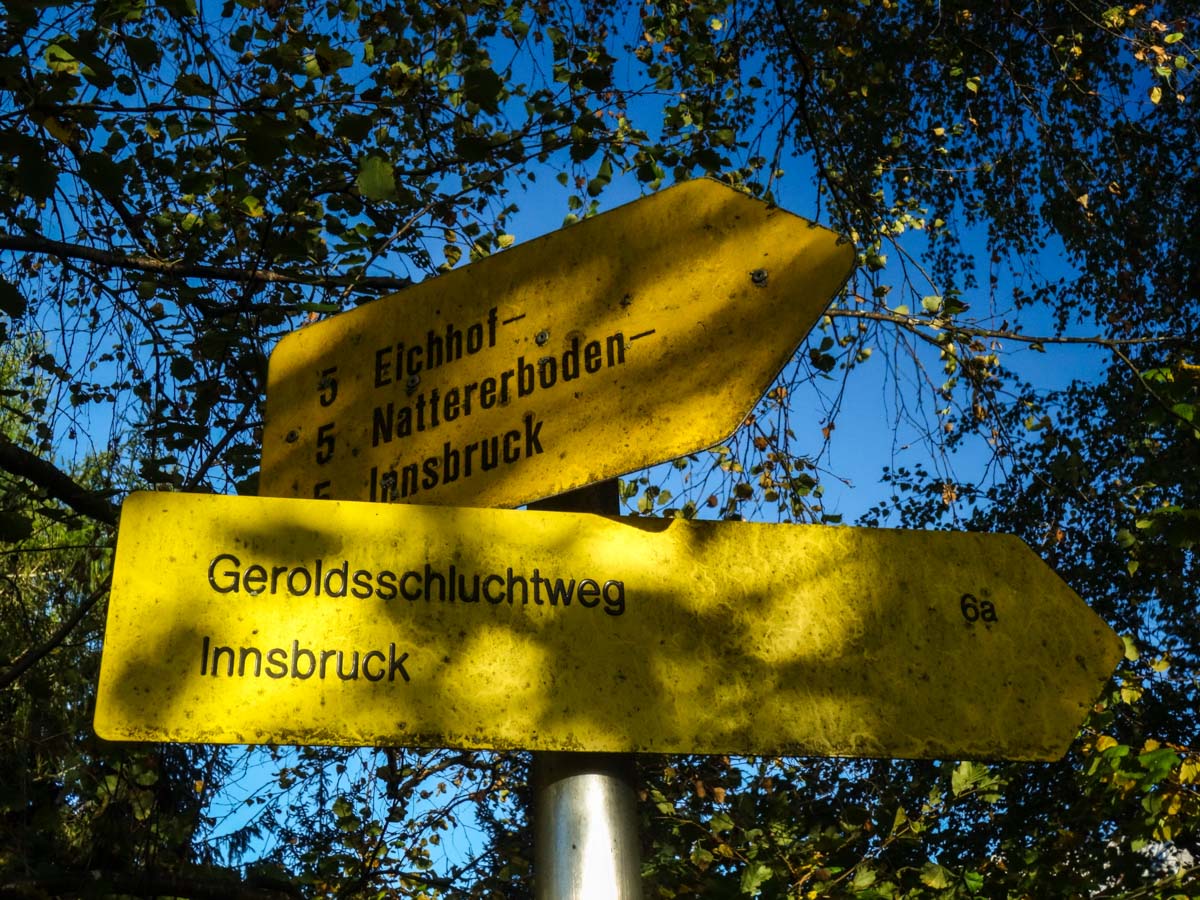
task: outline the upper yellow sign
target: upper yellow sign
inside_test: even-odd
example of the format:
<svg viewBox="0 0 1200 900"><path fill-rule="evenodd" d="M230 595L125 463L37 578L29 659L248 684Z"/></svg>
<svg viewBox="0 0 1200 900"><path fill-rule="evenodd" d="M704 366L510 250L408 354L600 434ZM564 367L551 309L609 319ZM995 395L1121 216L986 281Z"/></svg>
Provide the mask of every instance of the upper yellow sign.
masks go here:
<svg viewBox="0 0 1200 900"><path fill-rule="evenodd" d="M138 493L123 508L97 702L96 731L108 739L434 746L778 755L1053 759L1061 756L1122 653L1121 642L1039 558L1015 538L997 535L615 518L580 514Z"/></svg>
<svg viewBox="0 0 1200 900"><path fill-rule="evenodd" d="M831 232L708 179L685 183L288 335L270 358L260 492L268 496L512 507L693 452L719 442L737 428L846 280L853 266L854 249Z"/></svg>

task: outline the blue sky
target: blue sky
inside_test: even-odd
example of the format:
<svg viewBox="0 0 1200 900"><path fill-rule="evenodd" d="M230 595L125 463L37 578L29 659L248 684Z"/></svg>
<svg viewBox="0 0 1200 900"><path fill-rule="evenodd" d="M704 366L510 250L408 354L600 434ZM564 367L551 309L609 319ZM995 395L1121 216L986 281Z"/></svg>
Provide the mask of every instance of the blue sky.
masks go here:
<svg viewBox="0 0 1200 900"><path fill-rule="evenodd" d="M928 386L908 363L890 373L886 354L877 350L872 359L850 373L833 429L828 432L830 405L839 393L841 372L836 370L828 378L800 379L789 396L798 451L815 455L823 476L825 508L851 523L880 498L879 477L883 467L927 462L941 464L926 437L941 427ZM1081 348L1051 347L1043 355L1024 346L1005 349L1005 363L1019 375L1045 389L1064 387L1071 378L1096 375L1104 361L1096 352ZM558 159L515 198L522 208L508 226L518 245L562 227L570 191L556 181ZM807 160L783 159L785 177L774 187L781 206L801 216L817 217L819 207L812 182L810 165ZM975 313L988 309L990 325L998 325L1009 313L1005 300L1011 289L1010 275L1003 274L992 309L987 297L966 297ZM639 197L641 190L634 177L618 174L602 196L604 210ZM987 446L979 445L953 462L959 478L969 481L986 470L991 458ZM240 787L231 786L221 800L239 807L239 789L253 795L270 779L271 771L254 768ZM1060 253L1051 247L1035 260L1026 261L1040 278L1069 270ZM1021 314L1027 333L1052 333L1048 315ZM920 354L934 381L940 377L937 356L922 347ZM919 233L911 232L900 240L916 254L923 243ZM913 421L901 416L901 399L921 414ZM659 467L651 477L667 481L674 477L674 469ZM97 421L94 436L102 445L107 423ZM978 236L970 244L982 256L986 249ZM202 4L203 10L218 9L217 5Z"/></svg>

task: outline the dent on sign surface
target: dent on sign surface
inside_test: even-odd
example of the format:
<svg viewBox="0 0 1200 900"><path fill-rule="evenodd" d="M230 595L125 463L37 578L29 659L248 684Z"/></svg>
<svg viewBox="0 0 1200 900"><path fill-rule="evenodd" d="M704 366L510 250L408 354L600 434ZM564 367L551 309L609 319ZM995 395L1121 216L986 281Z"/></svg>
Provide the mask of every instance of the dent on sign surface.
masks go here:
<svg viewBox="0 0 1200 900"><path fill-rule="evenodd" d="M270 357L260 495L491 506L516 506L712 446L732 433L765 391L846 280L854 264L854 248L832 232L710 180L687 182L287 335Z"/></svg>
<svg viewBox="0 0 1200 900"><path fill-rule="evenodd" d="M581 514L139 493L123 509L97 705L96 730L109 739L847 756L1053 759L1063 754L1122 652L1118 637L1024 544L1009 536L673 520L623 519Z"/></svg>

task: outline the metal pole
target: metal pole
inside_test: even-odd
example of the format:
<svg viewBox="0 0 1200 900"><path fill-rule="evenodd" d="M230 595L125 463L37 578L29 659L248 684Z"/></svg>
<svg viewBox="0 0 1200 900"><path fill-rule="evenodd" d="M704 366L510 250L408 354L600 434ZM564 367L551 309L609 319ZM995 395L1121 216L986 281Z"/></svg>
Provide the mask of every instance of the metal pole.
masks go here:
<svg viewBox="0 0 1200 900"><path fill-rule="evenodd" d="M540 900L567 898L574 900L631 900L642 897L633 756L629 754L607 754L544 752L534 754L533 772L534 794L534 896Z"/></svg>
<svg viewBox="0 0 1200 900"><path fill-rule="evenodd" d="M636 808L636 768L633 754L534 752L532 770L534 838L534 896L540 900L640 900L643 895L640 877L640 858ZM612 514L620 511L616 483L611 480L532 504L531 509Z"/></svg>

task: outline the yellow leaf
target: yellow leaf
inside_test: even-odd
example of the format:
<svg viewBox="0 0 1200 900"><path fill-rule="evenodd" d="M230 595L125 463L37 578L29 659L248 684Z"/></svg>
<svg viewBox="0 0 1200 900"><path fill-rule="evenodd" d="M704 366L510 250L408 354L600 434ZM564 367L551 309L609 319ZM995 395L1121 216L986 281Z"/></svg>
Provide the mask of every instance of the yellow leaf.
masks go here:
<svg viewBox="0 0 1200 900"><path fill-rule="evenodd" d="M1151 88L1149 96L1152 103L1157 104L1160 102L1162 95L1162 89L1157 85Z"/></svg>
<svg viewBox="0 0 1200 900"><path fill-rule="evenodd" d="M55 138L62 143L70 145L78 142L78 138L70 126L66 126L57 119L51 116L46 116L41 123L46 130Z"/></svg>
<svg viewBox="0 0 1200 900"><path fill-rule="evenodd" d="M1181 784L1189 784L1197 780L1197 776L1200 775L1200 761L1193 758L1188 758L1183 761L1180 767L1179 778Z"/></svg>
<svg viewBox="0 0 1200 900"><path fill-rule="evenodd" d="M1118 742L1110 736L1106 735L1100 735L1095 742L1095 748L1097 752L1102 752L1112 747L1117 746Z"/></svg>

